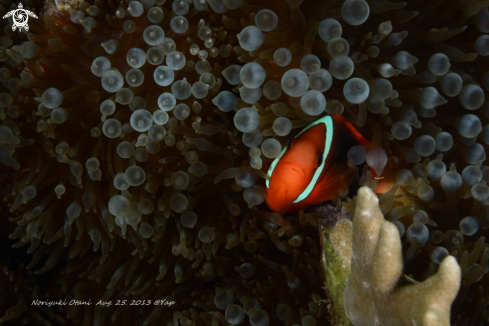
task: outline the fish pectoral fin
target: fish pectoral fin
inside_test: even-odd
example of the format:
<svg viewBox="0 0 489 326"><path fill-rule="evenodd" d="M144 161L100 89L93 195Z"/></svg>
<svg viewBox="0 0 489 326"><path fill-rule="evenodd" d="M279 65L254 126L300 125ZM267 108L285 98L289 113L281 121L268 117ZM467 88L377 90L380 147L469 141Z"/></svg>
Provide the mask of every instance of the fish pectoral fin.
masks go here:
<svg viewBox="0 0 489 326"><path fill-rule="evenodd" d="M344 191L347 191L349 186L355 177L356 171L355 167L349 165L345 162L337 162L328 168L326 172L320 180L311 194L312 204L317 204L340 197Z"/></svg>

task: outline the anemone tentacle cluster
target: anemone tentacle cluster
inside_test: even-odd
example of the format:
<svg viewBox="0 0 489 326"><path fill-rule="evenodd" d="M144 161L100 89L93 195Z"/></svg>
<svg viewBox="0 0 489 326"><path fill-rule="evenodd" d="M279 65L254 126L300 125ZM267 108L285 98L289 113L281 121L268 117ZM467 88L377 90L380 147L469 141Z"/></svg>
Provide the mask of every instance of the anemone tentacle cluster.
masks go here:
<svg viewBox="0 0 489 326"><path fill-rule="evenodd" d="M4 34L0 40L0 182L2 225L16 225L10 236L15 248L25 247L33 259L27 266L35 275L60 273L61 279L51 278L49 297L81 300L175 300L175 305L55 307L56 313L39 315L21 300L11 309L10 301L0 301L8 313L0 321L23 317L26 322L55 315L78 324L137 324L228 325L326 324L327 312L317 234L318 214L310 210L291 217L272 212L264 205L266 168L298 130L326 114L342 114L372 143L368 146L355 146L348 150L348 162L359 168L359 184L375 189L381 177L395 184L378 195L383 216L397 226L402 240L406 272L419 282L435 273L445 256L453 255L461 266L462 284L451 313L452 325L479 325L488 321L488 249L484 236L489 225L489 167L484 164L489 137L488 7L486 1L389 1L381 0L309 1L199 0L49 1L25 0L24 7L39 14L39 19L29 19L29 32L12 31L12 18L0 20ZM0 16L18 7L6 0L0 0ZM342 203L346 210L354 206L349 198ZM16 288L3 277L1 287ZM373 178L369 166L379 178Z"/></svg>

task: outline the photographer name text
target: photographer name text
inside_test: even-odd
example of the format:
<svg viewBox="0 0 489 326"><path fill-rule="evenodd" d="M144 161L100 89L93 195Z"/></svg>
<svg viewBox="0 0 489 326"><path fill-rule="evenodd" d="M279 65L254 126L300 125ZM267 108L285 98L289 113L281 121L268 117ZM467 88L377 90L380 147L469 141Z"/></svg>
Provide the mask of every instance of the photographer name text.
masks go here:
<svg viewBox="0 0 489 326"><path fill-rule="evenodd" d="M118 306L124 306L137 305L141 306L146 305L161 305L170 306L176 303L174 301L163 299L158 299L156 300L114 300L116 301L108 300L100 300L94 304L96 305L108 307L113 305ZM40 306L45 306L49 307L57 305L64 306L68 305L71 306L89 306L93 304L92 300L84 301L74 299L69 301L67 300L59 300L55 301L45 300L33 300L31 305Z"/></svg>

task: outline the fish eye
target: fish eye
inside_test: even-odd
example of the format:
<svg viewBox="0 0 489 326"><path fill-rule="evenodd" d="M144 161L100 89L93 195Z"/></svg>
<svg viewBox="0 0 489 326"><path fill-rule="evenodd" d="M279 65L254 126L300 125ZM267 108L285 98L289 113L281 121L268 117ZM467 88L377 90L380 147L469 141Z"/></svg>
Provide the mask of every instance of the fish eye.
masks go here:
<svg viewBox="0 0 489 326"><path fill-rule="evenodd" d="M319 167L322 163L323 159L323 154L324 153L320 152L317 162L317 166Z"/></svg>

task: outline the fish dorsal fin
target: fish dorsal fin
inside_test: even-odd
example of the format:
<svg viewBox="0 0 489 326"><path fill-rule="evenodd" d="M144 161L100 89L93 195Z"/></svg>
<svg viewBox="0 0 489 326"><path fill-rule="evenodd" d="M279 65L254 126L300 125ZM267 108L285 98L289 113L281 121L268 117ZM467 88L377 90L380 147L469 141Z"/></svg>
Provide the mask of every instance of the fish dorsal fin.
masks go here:
<svg viewBox="0 0 489 326"><path fill-rule="evenodd" d="M293 203L297 203L303 200L309 196L313 190L318 180L322 173L325 166L325 162L331 149L333 138L333 121L331 116L326 116L318 120L317 120L309 125L296 136L297 137L310 128L322 123L325 125L326 133L324 148L321 157L322 157L321 162L315 172L311 180L306 188L298 197Z"/></svg>

